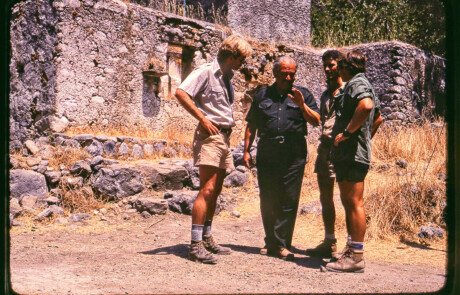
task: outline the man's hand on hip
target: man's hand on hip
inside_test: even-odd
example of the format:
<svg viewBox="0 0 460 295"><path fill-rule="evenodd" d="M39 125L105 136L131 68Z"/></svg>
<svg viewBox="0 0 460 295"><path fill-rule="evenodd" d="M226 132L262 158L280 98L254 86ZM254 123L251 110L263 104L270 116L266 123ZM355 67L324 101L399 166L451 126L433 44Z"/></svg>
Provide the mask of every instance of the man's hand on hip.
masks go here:
<svg viewBox="0 0 460 295"><path fill-rule="evenodd" d="M219 134L219 129L209 120L205 117L203 117L200 121L200 123L205 130L211 135L215 135Z"/></svg>

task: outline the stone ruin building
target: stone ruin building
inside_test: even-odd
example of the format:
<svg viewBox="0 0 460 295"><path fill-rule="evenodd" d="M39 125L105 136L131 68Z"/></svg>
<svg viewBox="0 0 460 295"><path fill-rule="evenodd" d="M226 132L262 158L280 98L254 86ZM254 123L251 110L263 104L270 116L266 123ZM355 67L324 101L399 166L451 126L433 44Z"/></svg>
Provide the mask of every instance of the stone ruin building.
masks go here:
<svg viewBox="0 0 460 295"><path fill-rule="evenodd" d="M270 0L258 1L238 0L216 1L228 7L228 20L229 28L151 9L140 1L100 0L22 1L13 7L11 14L10 39L11 52L10 69L10 147L19 147L28 139L63 131L68 127L93 126L102 129L125 127L132 130L144 128L155 131L173 127L180 132L192 132L196 124L195 120L183 110L173 96L175 89L196 66L212 60L216 55L219 43L234 31L248 36L255 53L234 77L235 93L234 116L237 121L235 136L242 136L244 117L256 88L273 82L271 70L274 59L282 55L292 55L298 63L297 84L307 87L318 100L325 85L320 55L327 49L310 49L310 0L294 0L288 1ZM442 115L445 107L445 59L401 42L379 42L348 47L343 50L358 48L368 55L368 75L382 103L382 114L387 123L404 125L416 122L425 110ZM202 5L209 5L209 1L201 0ZM303 9L291 10L292 5Z"/></svg>

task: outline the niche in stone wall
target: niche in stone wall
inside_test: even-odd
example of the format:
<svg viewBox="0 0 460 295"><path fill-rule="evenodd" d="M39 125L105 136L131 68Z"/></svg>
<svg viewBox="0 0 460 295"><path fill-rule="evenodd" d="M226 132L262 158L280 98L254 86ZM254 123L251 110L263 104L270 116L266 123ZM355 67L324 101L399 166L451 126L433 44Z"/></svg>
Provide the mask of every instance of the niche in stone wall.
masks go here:
<svg viewBox="0 0 460 295"><path fill-rule="evenodd" d="M168 80L165 86L167 89L163 92L167 95L164 96L168 98L172 98L177 88L184 79L191 73L193 69L193 65L194 49L190 47L180 45L172 44L168 44L167 53L167 60L166 64L168 75Z"/></svg>
<svg viewBox="0 0 460 295"><path fill-rule="evenodd" d="M159 72L152 70L143 71L143 84L142 107L143 115L146 117L153 117L157 116L160 110L161 102L159 95L161 82L160 78L168 73L163 72Z"/></svg>

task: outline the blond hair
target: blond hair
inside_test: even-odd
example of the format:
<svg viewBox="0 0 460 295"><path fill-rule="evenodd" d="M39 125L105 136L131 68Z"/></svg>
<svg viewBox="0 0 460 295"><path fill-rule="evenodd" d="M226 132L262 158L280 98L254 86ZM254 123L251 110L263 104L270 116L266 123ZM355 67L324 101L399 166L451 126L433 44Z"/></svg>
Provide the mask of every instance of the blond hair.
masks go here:
<svg viewBox="0 0 460 295"><path fill-rule="evenodd" d="M252 54L252 49L248 42L244 40L242 36L238 34L234 34L225 39L221 44L219 50L217 57L218 61L221 62L225 60L232 55L236 58L242 56L246 57Z"/></svg>

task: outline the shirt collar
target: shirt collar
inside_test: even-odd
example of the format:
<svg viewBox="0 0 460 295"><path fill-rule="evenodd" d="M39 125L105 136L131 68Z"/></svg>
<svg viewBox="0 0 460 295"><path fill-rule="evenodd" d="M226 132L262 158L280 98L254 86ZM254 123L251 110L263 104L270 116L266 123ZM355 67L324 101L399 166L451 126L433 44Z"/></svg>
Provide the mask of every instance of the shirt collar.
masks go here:
<svg viewBox="0 0 460 295"><path fill-rule="evenodd" d="M219 76L223 76L223 73L221 69L217 59L214 59L213 63L212 68L213 73L218 75ZM229 80L230 79L232 78L234 74L232 70L231 72L228 76Z"/></svg>

